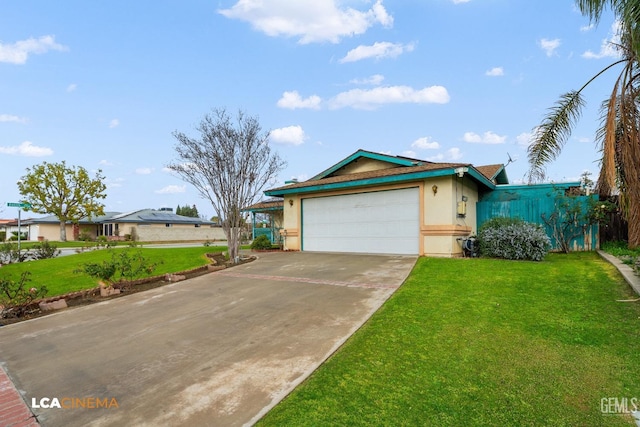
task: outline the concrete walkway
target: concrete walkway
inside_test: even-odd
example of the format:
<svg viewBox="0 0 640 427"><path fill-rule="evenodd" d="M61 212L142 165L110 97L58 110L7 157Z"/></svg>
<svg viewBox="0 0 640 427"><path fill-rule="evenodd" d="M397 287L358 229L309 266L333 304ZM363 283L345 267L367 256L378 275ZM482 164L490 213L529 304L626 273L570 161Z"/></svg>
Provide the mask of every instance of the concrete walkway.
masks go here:
<svg viewBox="0 0 640 427"><path fill-rule="evenodd" d="M604 259L616 267L621 274L625 280L634 290L636 294L640 295L640 278L629 265L625 264L619 259L615 256L602 251L603 250L597 250L597 253Z"/></svg>
<svg viewBox="0 0 640 427"><path fill-rule="evenodd" d="M201 425L224 426L252 424L308 376L375 312L404 280L415 263L415 257L299 253L268 253L251 263L148 291L90 306L65 310L57 314L0 328L0 363L39 422L45 426ZM48 408L56 399L63 408Z"/></svg>

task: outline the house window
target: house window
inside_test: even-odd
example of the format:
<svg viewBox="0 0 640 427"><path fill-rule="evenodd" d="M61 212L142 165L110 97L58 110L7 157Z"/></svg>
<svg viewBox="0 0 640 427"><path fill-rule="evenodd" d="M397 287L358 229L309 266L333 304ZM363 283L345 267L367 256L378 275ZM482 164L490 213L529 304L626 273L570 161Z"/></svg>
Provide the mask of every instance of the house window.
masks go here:
<svg viewBox="0 0 640 427"><path fill-rule="evenodd" d="M171 223L167 223L166 222L165 227L172 227L172 224Z"/></svg>
<svg viewBox="0 0 640 427"><path fill-rule="evenodd" d="M197 228L200 228L201 226L201 224L195 224L196 229Z"/></svg>

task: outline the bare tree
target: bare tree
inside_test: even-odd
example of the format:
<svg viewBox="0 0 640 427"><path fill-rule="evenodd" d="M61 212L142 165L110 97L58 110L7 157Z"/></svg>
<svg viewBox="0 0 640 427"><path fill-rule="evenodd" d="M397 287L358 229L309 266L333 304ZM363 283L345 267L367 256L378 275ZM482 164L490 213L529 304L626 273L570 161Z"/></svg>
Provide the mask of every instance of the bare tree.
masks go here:
<svg viewBox="0 0 640 427"><path fill-rule="evenodd" d="M218 217L222 219L222 227L227 238L230 258L235 261L238 255L242 220L241 210L255 202L266 184L272 181L286 164L271 148L268 142L269 132L263 133L257 118L239 111L234 122L225 109L221 107L205 115L196 129L199 133L199 138L193 138L176 131L172 134L178 141L175 147L178 159L168 165L168 168L178 173L182 179L195 187L202 197L210 201Z"/></svg>

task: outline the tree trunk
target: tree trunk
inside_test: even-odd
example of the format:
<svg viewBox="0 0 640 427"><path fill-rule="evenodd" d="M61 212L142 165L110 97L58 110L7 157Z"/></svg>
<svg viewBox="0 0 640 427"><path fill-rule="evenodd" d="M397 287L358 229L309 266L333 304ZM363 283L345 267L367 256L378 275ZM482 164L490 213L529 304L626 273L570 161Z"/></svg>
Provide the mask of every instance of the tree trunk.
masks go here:
<svg viewBox="0 0 640 427"><path fill-rule="evenodd" d="M224 226L223 230L227 239L228 252L230 261L235 263L237 258L239 254L239 233L240 227L232 227Z"/></svg>
<svg viewBox="0 0 640 427"><path fill-rule="evenodd" d="M63 242L67 240L66 235L66 223L63 221L61 221L60 224L60 241L64 241Z"/></svg>
<svg viewBox="0 0 640 427"><path fill-rule="evenodd" d="M633 196L629 198L629 212L627 220L628 226L628 245L630 249L634 249L640 246L640 200Z"/></svg>

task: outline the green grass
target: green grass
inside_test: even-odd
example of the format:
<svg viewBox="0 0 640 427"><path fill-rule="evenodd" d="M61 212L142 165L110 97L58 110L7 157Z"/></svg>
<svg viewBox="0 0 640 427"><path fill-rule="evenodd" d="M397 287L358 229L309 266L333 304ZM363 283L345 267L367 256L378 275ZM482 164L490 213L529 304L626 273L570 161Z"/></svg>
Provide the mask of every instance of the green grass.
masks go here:
<svg viewBox="0 0 640 427"><path fill-rule="evenodd" d="M618 257L624 256L633 257L640 257L640 248L633 249L629 249L626 242L622 241L615 241L611 242L605 242L601 245L601 249L606 252Z"/></svg>
<svg viewBox="0 0 640 427"><path fill-rule="evenodd" d="M23 271L29 271L31 280L29 287L33 286L38 287L45 285L48 290L47 297L59 295L74 291L92 288L97 286L97 279L91 277L86 274L74 272L82 266L82 264L100 262L105 259L110 259L112 251L119 251L126 250L141 251L142 255L152 263L159 263L151 275L158 275L183 271L205 265L209 262L204 254L209 253L227 251L226 247L221 246L209 247L203 246L199 247L173 248L129 248L105 249L49 259L5 265L0 270L0 277L14 280L19 278Z"/></svg>
<svg viewBox="0 0 640 427"><path fill-rule="evenodd" d="M516 425L521 426L634 425L630 416L602 415L600 407L602 397L640 398L640 303L616 302L634 296L614 268L592 253L573 253L568 255L550 254L543 263L484 259L445 259L421 258L406 282L378 312L331 358L258 424L264 426L279 425L322 425L437 426Z"/></svg>

